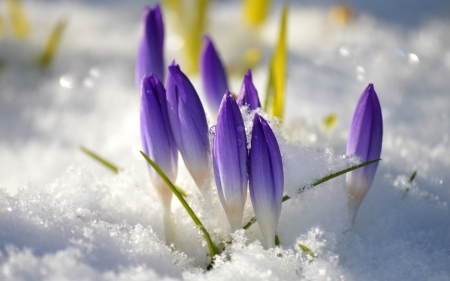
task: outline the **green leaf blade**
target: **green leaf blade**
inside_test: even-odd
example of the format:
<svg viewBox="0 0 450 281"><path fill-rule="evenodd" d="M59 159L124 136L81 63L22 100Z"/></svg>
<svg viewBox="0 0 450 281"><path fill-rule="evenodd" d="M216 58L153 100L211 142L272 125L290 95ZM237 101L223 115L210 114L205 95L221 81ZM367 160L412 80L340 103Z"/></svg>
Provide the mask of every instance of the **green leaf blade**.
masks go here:
<svg viewBox="0 0 450 281"><path fill-rule="evenodd" d="M147 156L144 152L140 151L140 152L145 159L155 170L175 195L192 219L197 227L202 233L207 243L211 258L212 260L215 255L220 253L218 249L214 244L211 239L209 234L206 229L193 211L183 197L183 196L177 188L168 178L165 174L156 163Z"/></svg>
<svg viewBox="0 0 450 281"><path fill-rule="evenodd" d="M86 154L101 164L108 169L117 174L119 173L120 169L117 165L113 164L111 161L107 160L96 153L82 146L80 146L79 149Z"/></svg>
<svg viewBox="0 0 450 281"><path fill-rule="evenodd" d="M381 160L381 158L362 163L340 171L326 176L318 180L317 180L312 184L303 186L298 189L297 194L300 194L309 189L320 184L337 177L346 173L365 166L372 164ZM256 222L256 217L252 217L248 223L244 225L243 229L245 230L247 229ZM286 194L282 199L282 202L284 202L292 198Z"/></svg>

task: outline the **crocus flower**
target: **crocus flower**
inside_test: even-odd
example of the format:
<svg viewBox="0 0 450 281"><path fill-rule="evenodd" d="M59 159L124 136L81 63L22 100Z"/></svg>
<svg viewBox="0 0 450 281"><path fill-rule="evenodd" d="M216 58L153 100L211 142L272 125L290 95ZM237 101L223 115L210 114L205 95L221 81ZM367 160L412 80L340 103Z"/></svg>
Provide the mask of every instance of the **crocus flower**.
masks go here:
<svg viewBox="0 0 450 281"><path fill-rule="evenodd" d="M275 136L267 122L256 113L253 122L253 127L249 157L249 183L251 200L258 224L265 239L267 247L270 248L275 246L275 238L276 230L281 211L284 183L283 167L280 150Z"/></svg>
<svg viewBox="0 0 450 281"><path fill-rule="evenodd" d="M175 182L177 175L177 170L178 152L172 132L170 128L166 98L166 92L163 86L156 76L152 75L143 77L142 84L141 107L140 119L141 135L143 150L150 158L154 160L172 182ZM173 242L174 236L172 217L170 208L172 196L172 192L166 184L155 171L155 170L149 167L150 180L162 202L165 227L166 239L168 243Z"/></svg>
<svg viewBox="0 0 450 281"><path fill-rule="evenodd" d="M204 36L202 49L201 54L200 65L201 75L206 101L210 110L212 115L216 116L220 106L222 99L228 88L227 76L221 61L214 47L212 40L208 36Z"/></svg>
<svg viewBox="0 0 450 281"><path fill-rule="evenodd" d="M243 83L242 84L240 92L237 99L237 103L240 107L241 106L248 104L250 110L254 110L259 107L261 107L260 101L258 95L258 93L252 81L252 76L251 69L248 69L247 73L245 74Z"/></svg>
<svg viewBox="0 0 450 281"><path fill-rule="evenodd" d="M242 116L238 106L232 94L228 92L223 98L219 112L218 117L213 145L213 164L216 183L220 200L223 207L227 215L232 231L234 231L241 228L242 217L247 196L247 165L248 157L245 128Z"/></svg>
<svg viewBox="0 0 450 281"><path fill-rule="evenodd" d="M208 133L208 127L204 110L198 95L190 81L174 61L168 68L169 71L167 81L167 101L170 124L176 143L188 170L197 185L201 190L205 180L210 178L210 149Z"/></svg>
<svg viewBox="0 0 450 281"><path fill-rule="evenodd" d="M164 27L161 13L159 5L155 5L153 9L149 8L148 6L144 7L142 16L143 30L136 61L136 85L139 86L144 75L154 74L160 81L164 81L164 66L165 68L163 51L164 31Z"/></svg>
<svg viewBox="0 0 450 281"><path fill-rule="evenodd" d="M374 160L379 158L381 153L382 143L383 128L381 107L373 85L369 84L359 100L354 114L347 146L346 154L359 156L363 162ZM356 213L372 183L378 166L378 162L369 165L347 173L346 178L347 193L349 197L349 210Z"/></svg>

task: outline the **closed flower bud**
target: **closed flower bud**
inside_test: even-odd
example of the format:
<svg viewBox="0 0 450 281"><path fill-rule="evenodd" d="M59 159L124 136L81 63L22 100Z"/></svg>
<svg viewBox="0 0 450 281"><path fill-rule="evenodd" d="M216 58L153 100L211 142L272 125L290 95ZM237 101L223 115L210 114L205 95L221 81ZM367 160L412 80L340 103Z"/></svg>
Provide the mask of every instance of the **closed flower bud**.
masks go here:
<svg viewBox="0 0 450 281"><path fill-rule="evenodd" d="M252 81L252 74L250 69L249 68L246 74L245 74L243 83L242 84L240 92L237 99L237 103L239 106L248 105L250 110L254 110L259 107L261 107L261 104L258 95L258 93Z"/></svg>
<svg viewBox="0 0 450 281"><path fill-rule="evenodd" d="M361 158L361 161L366 162L380 158L382 145L383 127L382 114L380 104L373 85L369 84L359 100L354 114L347 146L346 155L355 155ZM346 178L347 193L349 197L349 210L356 213L372 183L378 166L378 162L366 166L347 173Z"/></svg>
<svg viewBox="0 0 450 281"><path fill-rule="evenodd" d="M227 215L232 231L234 231L241 228L242 218L247 195L247 171L248 153L247 149L245 128L242 116L238 106L231 93L229 91L223 98L219 112L213 145L213 164L216 183L220 200L223 207Z"/></svg>
<svg viewBox="0 0 450 281"><path fill-rule="evenodd" d="M198 187L201 189L207 179L211 177L210 164L210 149L208 131L208 127L204 110L198 95L190 81L174 61L168 68L169 72L167 82L167 101L170 124L176 143L188 170Z"/></svg>
<svg viewBox="0 0 450 281"><path fill-rule="evenodd" d="M257 221L260 228L265 239L267 247L270 248L275 246L275 240L276 230L281 212L282 201L284 185L284 178L281 154L278 143L272 130L266 121L256 113L254 117L250 151L249 156L249 183L251 200Z"/></svg>
<svg viewBox="0 0 450 281"><path fill-rule="evenodd" d="M228 89L228 85L226 73L218 54L214 46L212 40L208 36L204 36L200 62L201 77L202 81L205 98L210 112L214 117L216 116L220 106L222 99L224 95Z"/></svg>
<svg viewBox="0 0 450 281"><path fill-rule="evenodd" d="M154 75L143 77L142 84L141 106L140 119L141 137L144 152L152 159L153 159L172 182L176 182L177 172L178 152L172 132L170 128L166 99L166 92L162 84ZM150 180L162 202L163 206L163 213L166 235L166 239L168 243L174 242L174 233L172 217L170 209L172 196L172 192L166 184L156 172L155 170L149 167Z"/></svg>
<svg viewBox="0 0 450 281"><path fill-rule="evenodd" d="M164 41L164 27L161 13L159 5L157 5L152 9L147 6L144 8L142 17L143 29L136 61L136 85L139 86L144 75L154 74L160 81L164 81L164 70L165 66L164 61L163 45Z"/></svg>

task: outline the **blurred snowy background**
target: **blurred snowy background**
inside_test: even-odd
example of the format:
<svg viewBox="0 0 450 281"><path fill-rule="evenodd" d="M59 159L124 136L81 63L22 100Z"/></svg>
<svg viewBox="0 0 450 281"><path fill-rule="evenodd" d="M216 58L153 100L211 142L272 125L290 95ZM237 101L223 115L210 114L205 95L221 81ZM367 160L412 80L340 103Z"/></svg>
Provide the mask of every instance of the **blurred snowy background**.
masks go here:
<svg viewBox="0 0 450 281"><path fill-rule="evenodd" d="M354 227L350 225L347 212L344 176L307 191L284 205L278 229L282 247L266 251L257 240L262 237L256 224L245 232L235 233L235 244L228 250L231 260L221 257L212 271L204 272L207 250L189 217L175 200L173 204L178 236L175 250L164 246L159 203L148 180L145 163L140 155L139 118L139 97L134 85L134 64L139 38L142 7L156 1L22 1L31 25L30 38L19 41L8 30L5 3L1 2L0 79L0 280L153 280L157 279L224 280L450 280L450 175L450 2L444 0L422 1L345 1L353 8L354 18L344 26L335 24L329 14L336 1L290 1L288 28L289 54L285 118L282 132L278 133L284 159L288 163L286 189L292 191L300 183L306 183L348 164L343 157L352 116L357 100L368 83L374 83L383 110L384 138L382 157L375 180L359 211ZM233 64L242 48L251 45L249 31L241 26L241 1L211 1L208 30L227 65ZM217 201L205 204L181 163L177 184L187 189L188 199L216 241L228 238L227 220ZM267 63L276 38L282 1L275 1L259 42L263 56L261 64L254 69L254 81L260 93L264 93L267 76ZM42 71L35 62L43 47L51 29L60 18L65 18L68 23L53 63ZM80 144L91 149L125 169L118 175L113 174L78 150ZM172 31L166 16L166 64L174 58L180 59L180 40ZM337 124L334 130L325 129L322 120L330 114L337 114ZM298 242L307 245L316 256L312 259L298 247ZM242 78L234 75L231 82L234 92L238 91ZM201 96L198 76L190 76ZM407 181L415 170L418 174L412 184ZM247 203L245 218L251 217L251 206Z"/></svg>

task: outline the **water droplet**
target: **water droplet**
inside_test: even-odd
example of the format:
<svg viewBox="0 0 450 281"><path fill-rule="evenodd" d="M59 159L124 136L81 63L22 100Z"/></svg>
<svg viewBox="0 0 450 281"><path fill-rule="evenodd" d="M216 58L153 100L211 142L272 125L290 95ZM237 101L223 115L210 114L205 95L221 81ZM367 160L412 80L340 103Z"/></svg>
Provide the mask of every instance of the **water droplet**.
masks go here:
<svg viewBox="0 0 450 281"><path fill-rule="evenodd" d="M216 134L216 125L212 125L214 126L211 126L209 130L209 134L212 136L215 136Z"/></svg>
<svg viewBox="0 0 450 281"><path fill-rule="evenodd" d="M343 57L349 57L350 55L350 51L345 46L341 46L339 49L339 54Z"/></svg>
<svg viewBox="0 0 450 281"><path fill-rule="evenodd" d="M439 182L439 184L441 184L442 185L444 181L442 178Z"/></svg>
<svg viewBox="0 0 450 281"><path fill-rule="evenodd" d="M416 54L412 53L408 53L408 63L411 65L419 64L420 62L419 58Z"/></svg>
<svg viewBox="0 0 450 281"><path fill-rule="evenodd" d="M6 209L10 212L13 210L11 209L13 208L9 207Z"/></svg>
<svg viewBox="0 0 450 281"><path fill-rule="evenodd" d="M243 132L244 131L244 127L240 126L239 126L236 128L238 132Z"/></svg>
<svg viewBox="0 0 450 281"><path fill-rule="evenodd" d="M358 80L360 82L364 81L364 76L366 73L366 71L363 66L357 65L355 69L356 73L356 80Z"/></svg>
<svg viewBox="0 0 450 281"><path fill-rule="evenodd" d="M256 139L258 139L260 138L256 135L254 135L255 140Z"/></svg>
<svg viewBox="0 0 450 281"><path fill-rule="evenodd" d="M243 144L243 141L241 139L237 139L237 144L240 148Z"/></svg>
<svg viewBox="0 0 450 281"><path fill-rule="evenodd" d="M365 72L365 71L364 67L360 66L356 66L356 72L360 74L364 74Z"/></svg>
<svg viewBox="0 0 450 281"><path fill-rule="evenodd" d="M75 84L73 76L69 75L70 74L65 74L60 77L59 82L62 87L67 88L69 89L74 87Z"/></svg>

